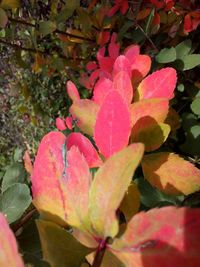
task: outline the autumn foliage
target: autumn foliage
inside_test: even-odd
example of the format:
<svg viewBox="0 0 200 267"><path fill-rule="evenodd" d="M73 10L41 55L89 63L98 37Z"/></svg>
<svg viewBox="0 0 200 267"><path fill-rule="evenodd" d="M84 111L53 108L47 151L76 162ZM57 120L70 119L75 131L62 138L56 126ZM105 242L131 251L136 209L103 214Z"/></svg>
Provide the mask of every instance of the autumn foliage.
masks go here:
<svg viewBox="0 0 200 267"><path fill-rule="evenodd" d="M88 62L77 83L69 79L66 83L66 92L71 102L67 117L57 117L55 123L57 130L47 133L40 142L33 166L27 153L24 158L26 169L30 171L32 201L39 214L36 223L41 243L44 260L54 267L74 266L115 267L158 267L183 266L200 267L200 244L198 238L200 234L200 209L184 206L184 199L200 190L200 169L167 146L167 141L179 127L179 114L170 106L176 95L178 76L176 66L161 64L152 68L155 63L151 55L145 54L137 43L131 43L125 49L121 48L117 38L117 33L106 33L102 30L97 41L99 47L95 58ZM199 10L187 12L184 8L187 1L153 1L143 1L136 20L145 20L154 9L153 27L159 25L163 12L171 12L182 18L184 32L188 33L196 29L200 22ZM13 234L9 228L4 215L0 213L0 266L7 266L16 267L24 266ZM141 182L146 183L146 187L154 188L164 202L151 208L144 208L145 194L141 194ZM105 11L105 16L111 18L119 13L124 16L129 10L129 1L113 1L112 5ZM82 97L80 86L85 87L88 97ZM174 205L165 202L174 200ZM91 1L91 7L98 1Z"/></svg>

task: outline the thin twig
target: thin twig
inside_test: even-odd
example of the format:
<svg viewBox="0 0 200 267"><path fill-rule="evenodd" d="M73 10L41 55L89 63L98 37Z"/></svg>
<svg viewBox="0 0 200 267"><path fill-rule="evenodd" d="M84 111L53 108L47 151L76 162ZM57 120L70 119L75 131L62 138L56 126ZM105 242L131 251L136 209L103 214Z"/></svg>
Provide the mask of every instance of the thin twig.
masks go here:
<svg viewBox="0 0 200 267"><path fill-rule="evenodd" d="M73 38L74 38L86 41L93 42L95 41L89 38L85 37L70 33L56 29L53 33L61 34L68 37ZM8 18L10 22L12 22L20 24L27 26L33 27L35 28L39 28L39 24L37 23L34 24L26 21L25 20L17 19L9 17Z"/></svg>
<svg viewBox="0 0 200 267"><path fill-rule="evenodd" d="M21 219L17 224L12 227L12 228L15 233L25 224L31 219L33 215L36 211L35 207L34 209L33 207L29 212L25 214L25 216L21 218Z"/></svg>

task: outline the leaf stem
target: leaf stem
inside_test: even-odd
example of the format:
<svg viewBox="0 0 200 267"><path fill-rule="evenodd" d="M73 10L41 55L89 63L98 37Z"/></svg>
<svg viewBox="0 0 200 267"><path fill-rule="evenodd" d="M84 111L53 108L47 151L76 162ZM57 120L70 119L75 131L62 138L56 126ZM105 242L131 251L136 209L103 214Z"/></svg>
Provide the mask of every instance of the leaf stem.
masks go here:
<svg viewBox="0 0 200 267"><path fill-rule="evenodd" d="M108 238L105 238L107 239L101 241L97 249L95 257L93 262L92 267L100 267L105 253L107 241L108 241Z"/></svg>

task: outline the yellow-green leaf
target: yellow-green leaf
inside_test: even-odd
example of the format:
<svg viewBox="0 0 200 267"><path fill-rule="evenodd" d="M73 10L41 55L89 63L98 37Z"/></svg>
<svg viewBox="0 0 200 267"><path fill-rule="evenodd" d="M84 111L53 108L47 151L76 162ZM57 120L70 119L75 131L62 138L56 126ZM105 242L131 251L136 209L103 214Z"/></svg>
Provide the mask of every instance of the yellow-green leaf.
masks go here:
<svg viewBox="0 0 200 267"><path fill-rule="evenodd" d="M168 194L176 195L183 194L187 195L199 190L200 188L200 170L193 165L189 162L183 159L179 156L173 153L163 152L159 153L151 154L145 156L142 162L142 167L145 178L150 182L152 186L154 186L158 189Z"/></svg>
<svg viewBox="0 0 200 267"><path fill-rule="evenodd" d="M148 117L144 117L137 121L132 130L131 137L131 141L134 142L141 142L145 144L145 151L150 152L148 151L153 151L157 149L164 143L168 136L170 132L170 127L168 124L162 123L157 123L153 118L146 116Z"/></svg>
<svg viewBox="0 0 200 267"><path fill-rule="evenodd" d="M45 260L49 263L51 267L79 267L83 261L86 255L90 253L93 250L84 246L80 243L68 232L64 229L57 225L51 222L46 221L38 220L37 225L40 237L43 252L43 256Z"/></svg>
<svg viewBox="0 0 200 267"><path fill-rule="evenodd" d="M90 217L95 234L103 238L108 237L114 237L118 232L118 220L116 216L116 211L118 208L131 181L133 175L138 165L142 158L144 150L143 144L137 143L138 144L133 144L116 153L112 156L100 167L96 173L91 187L89 199L89 211Z"/></svg>

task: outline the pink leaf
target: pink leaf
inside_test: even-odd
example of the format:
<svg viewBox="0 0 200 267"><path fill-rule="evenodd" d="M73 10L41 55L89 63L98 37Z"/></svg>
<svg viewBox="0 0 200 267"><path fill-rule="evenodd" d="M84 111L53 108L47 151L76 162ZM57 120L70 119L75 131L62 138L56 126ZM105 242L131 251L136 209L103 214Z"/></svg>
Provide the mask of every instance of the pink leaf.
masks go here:
<svg viewBox="0 0 200 267"><path fill-rule="evenodd" d="M74 133L76 132L72 133L67 137L67 147L68 151L72 146L77 146L79 150L84 156L90 168L98 167L100 166L102 162L97 152L94 147L90 141L90 140L80 133Z"/></svg>
<svg viewBox="0 0 200 267"><path fill-rule="evenodd" d="M96 62L92 61L91 61L87 63L86 68L88 71L92 71L97 68L97 66Z"/></svg>
<svg viewBox="0 0 200 267"><path fill-rule="evenodd" d="M125 57L129 60L130 64L132 64L132 62L136 59L134 58L140 54L140 47L137 45L131 45L127 47L124 52Z"/></svg>
<svg viewBox="0 0 200 267"><path fill-rule="evenodd" d="M133 90L131 80L127 72L123 71L119 71L115 76L113 82L114 90L115 88L122 97L127 104L130 104L132 102L133 94Z"/></svg>
<svg viewBox="0 0 200 267"><path fill-rule="evenodd" d="M132 126L135 125L138 120L147 116L151 117L152 118L157 122L164 122L167 116L168 112L169 100L164 98L157 98L153 99L144 99L138 102L133 103L130 107L131 119Z"/></svg>
<svg viewBox="0 0 200 267"><path fill-rule="evenodd" d="M62 131L66 129L67 128L65 124L65 121L64 120L60 118L56 118L56 126L59 131Z"/></svg>
<svg viewBox="0 0 200 267"><path fill-rule="evenodd" d="M73 120L71 116L67 116L69 117L66 117L65 122L68 129L72 130L73 126Z"/></svg>
<svg viewBox="0 0 200 267"><path fill-rule="evenodd" d="M121 55L119 56L118 56L114 63L113 70L113 77L120 71L124 71L128 73L130 77L131 75L131 66L129 61L125 56Z"/></svg>
<svg viewBox="0 0 200 267"><path fill-rule="evenodd" d="M20 256L18 252L17 244L15 238L15 237L8 224L4 216L0 212L0 266L3 267L24 267L24 265Z"/></svg>
<svg viewBox="0 0 200 267"><path fill-rule="evenodd" d="M72 81L68 81L66 86L67 92L72 101L75 101L80 99L80 96L78 90L76 86Z"/></svg>
<svg viewBox="0 0 200 267"><path fill-rule="evenodd" d="M96 125L95 123L94 138L96 143L100 151L105 157L109 157L116 152L124 148L128 144L131 128L130 115L128 107L119 94L116 90L113 90L108 93L103 102L97 115Z"/></svg>
<svg viewBox="0 0 200 267"><path fill-rule="evenodd" d="M135 215L128 224L124 234L118 239L116 239L109 250L114 254L128 267L144 267L148 266L153 267L166 267L177 266L175 267L186 266L199 267L200 259L200 245L198 237L200 236L200 209L167 207L157 209L153 209L147 212L141 212Z"/></svg>
<svg viewBox="0 0 200 267"><path fill-rule="evenodd" d="M137 92L136 100L146 99L151 98L166 98L170 99L174 97L173 93L176 85L177 77L176 70L170 67L166 68L164 68L155 72L150 75L149 75L140 83L138 87Z"/></svg>
<svg viewBox="0 0 200 267"><path fill-rule="evenodd" d="M137 55L139 56L135 56L135 60L132 61L131 65L132 77L132 81L134 84L139 82L147 75L150 70L151 66L151 58L149 56L145 55Z"/></svg>
<svg viewBox="0 0 200 267"><path fill-rule="evenodd" d="M101 105L105 97L111 89L112 91L113 89L113 82L109 79L102 77L101 77L96 84L94 88L93 94L93 98L94 102L95 102L100 105Z"/></svg>
<svg viewBox="0 0 200 267"><path fill-rule="evenodd" d="M67 152L66 143L66 138L61 132L51 132L42 139L40 144L34 165L33 173L31 178L32 184L33 202L41 214L47 219L55 222L61 225L66 225L66 223L79 228L82 228L87 216L88 204L88 194L91 181L91 177L87 163L83 155L79 151L77 147L73 146Z"/></svg>

